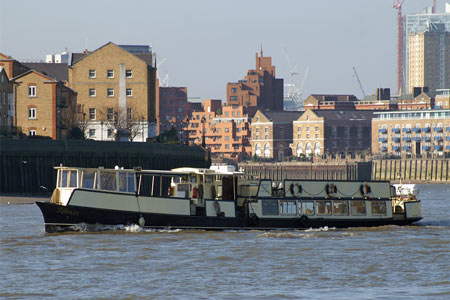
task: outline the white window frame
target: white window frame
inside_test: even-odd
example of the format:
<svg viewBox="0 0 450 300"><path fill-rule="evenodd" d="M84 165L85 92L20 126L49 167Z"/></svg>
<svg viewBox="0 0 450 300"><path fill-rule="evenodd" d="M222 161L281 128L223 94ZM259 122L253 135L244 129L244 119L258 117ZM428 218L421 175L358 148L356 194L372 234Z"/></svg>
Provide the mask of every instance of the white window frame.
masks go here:
<svg viewBox="0 0 450 300"><path fill-rule="evenodd" d="M96 89L94 88L90 88L89 91L89 97L96 97ZM92 94L90 93L93 92Z"/></svg>
<svg viewBox="0 0 450 300"><path fill-rule="evenodd" d="M126 70L125 73L126 78L132 78L133 77L133 73L132 70Z"/></svg>
<svg viewBox="0 0 450 300"><path fill-rule="evenodd" d="M31 97L37 97L37 87L35 85L31 85L29 86L28 87L28 96Z"/></svg>
<svg viewBox="0 0 450 300"><path fill-rule="evenodd" d="M126 91L126 97L132 97L133 95L133 93L131 88L127 88Z"/></svg>
<svg viewBox="0 0 450 300"><path fill-rule="evenodd" d="M95 137L96 135L96 129L89 129L88 132L89 137Z"/></svg>
<svg viewBox="0 0 450 300"><path fill-rule="evenodd" d="M96 70L94 70L90 69L88 75L89 73L89 78L91 79L95 79L96 77Z"/></svg>
<svg viewBox="0 0 450 300"><path fill-rule="evenodd" d="M36 130L29 130L29 131L28 135L31 136L36 136Z"/></svg>
<svg viewBox="0 0 450 300"><path fill-rule="evenodd" d="M107 97L114 97L114 88L107 88Z"/></svg>
<svg viewBox="0 0 450 300"><path fill-rule="evenodd" d="M37 119L37 112L36 108L29 108L28 111L28 119L33 119L33 120Z"/></svg>
<svg viewBox="0 0 450 300"><path fill-rule="evenodd" d="M114 78L114 70L107 70L107 78L111 79Z"/></svg>
<svg viewBox="0 0 450 300"><path fill-rule="evenodd" d="M96 109L95 108L89 108L89 120L96 120ZM94 114L93 113L94 117L95 118L91 118L91 109L93 110Z"/></svg>

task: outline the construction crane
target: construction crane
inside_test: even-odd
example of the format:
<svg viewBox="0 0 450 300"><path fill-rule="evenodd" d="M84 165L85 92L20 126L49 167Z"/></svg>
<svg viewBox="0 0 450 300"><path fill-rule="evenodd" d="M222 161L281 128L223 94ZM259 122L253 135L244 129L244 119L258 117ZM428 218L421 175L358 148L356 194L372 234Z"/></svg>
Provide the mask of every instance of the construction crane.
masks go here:
<svg viewBox="0 0 450 300"><path fill-rule="evenodd" d="M397 91L399 95L401 94L403 85L403 23L402 6L405 0L393 0L393 9L397 9L398 13L397 14Z"/></svg>
<svg viewBox="0 0 450 300"><path fill-rule="evenodd" d="M361 82L359 76L355 67L354 65L353 67L354 75L356 78L364 98L366 97L366 95Z"/></svg>
<svg viewBox="0 0 450 300"><path fill-rule="evenodd" d="M160 82L159 86L166 87L170 86L169 85L169 75L167 74L163 77L165 78L161 80L161 78L159 70L160 66L164 64L164 62L168 59L164 58L162 60L158 62L156 66L157 70L157 76L160 81Z"/></svg>
<svg viewBox="0 0 450 300"><path fill-rule="evenodd" d="M436 14L436 0L433 0L432 13L435 14Z"/></svg>

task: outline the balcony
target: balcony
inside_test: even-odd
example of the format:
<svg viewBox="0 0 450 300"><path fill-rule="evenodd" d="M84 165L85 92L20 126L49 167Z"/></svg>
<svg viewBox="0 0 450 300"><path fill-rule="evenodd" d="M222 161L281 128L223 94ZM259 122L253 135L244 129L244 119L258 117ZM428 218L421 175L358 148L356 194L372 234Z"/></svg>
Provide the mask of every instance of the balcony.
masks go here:
<svg viewBox="0 0 450 300"><path fill-rule="evenodd" d="M421 128L413 128L412 131L416 133L420 133L421 132Z"/></svg>
<svg viewBox="0 0 450 300"><path fill-rule="evenodd" d="M446 127L446 131L449 132L450 132L450 127Z"/></svg>
<svg viewBox="0 0 450 300"><path fill-rule="evenodd" d="M381 128L383 129L379 129L379 133L383 134L387 134L387 129L385 128Z"/></svg>
<svg viewBox="0 0 450 300"><path fill-rule="evenodd" d="M393 140L392 141L396 143L399 143L400 141L400 137L395 137L391 139Z"/></svg>
<svg viewBox="0 0 450 300"><path fill-rule="evenodd" d="M450 141L450 136L446 136L446 140L449 141Z"/></svg>
<svg viewBox="0 0 450 300"><path fill-rule="evenodd" d="M387 152L387 147L382 147L381 150L381 152Z"/></svg>
<svg viewBox="0 0 450 300"><path fill-rule="evenodd" d="M404 146L403 145L402 150L407 152L411 152L411 146Z"/></svg>
<svg viewBox="0 0 450 300"><path fill-rule="evenodd" d="M413 137L412 140L415 141L421 141L422 138L419 136L417 137Z"/></svg>
<svg viewBox="0 0 450 300"><path fill-rule="evenodd" d="M400 146L394 146L392 147L393 151L398 152L400 151Z"/></svg>
<svg viewBox="0 0 450 300"><path fill-rule="evenodd" d="M443 141L443 137L441 136L435 136L434 139L436 141Z"/></svg>
<svg viewBox="0 0 450 300"><path fill-rule="evenodd" d="M423 145L422 150L426 151L430 151L430 146L424 146Z"/></svg>
<svg viewBox="0 0 450 300"><path fill-rule="evenodd" d="M433 147L435 151L442 151L443 150L443 146L441 145L434 145L434 147Z"/></svg>
<svg viewBox="0 0 450 300"><path fill-rule="evenodd" d="M437 132L443 132L443 128L441 127L436 127L432 129L434 130L432 131Z"/></svg>
<svg viewBox="0 0 450 300"><path fill-rule="evenodd" d="M380 141L378 142L386 143L387 142L387 138L383 138L385 137L377 139Z"/></svg>
<svg viewBox="0 0 450 300"><path fill-rule="evenodd" d="M431 132L431 128L430 127L426 127L421 130L426 133L430 133Z"/></svg>
<svg viewBox="0 0 450 300"><path fill-rule="evenodd" d="M422 137L422 141L429 142L431 141L431 138L429 137Z"/></svg>
<svg viewBox="0 0 450 300"><path fill-rule="evenodd" d="M444 147L448 150L450 150L450 145L446 145L448 146Z"/></svg>
<svg viewBox="0 0 450 300"><path fill-rule="evenodd" d="M411 128L403 128L402 131L404 133L411 133Z"/></svg>
<svg viewBox="0 0 450 300"><path fill-rule="evenodd" d="M404 137L403 136L402 141L407 142L411 142L411 137Z"/></svg>
<svg viewBox="0 0 450 300"><path fill-rule="evenodd" d="M393 128L392 131L394 133L400 133L400 128Z"/></svg>

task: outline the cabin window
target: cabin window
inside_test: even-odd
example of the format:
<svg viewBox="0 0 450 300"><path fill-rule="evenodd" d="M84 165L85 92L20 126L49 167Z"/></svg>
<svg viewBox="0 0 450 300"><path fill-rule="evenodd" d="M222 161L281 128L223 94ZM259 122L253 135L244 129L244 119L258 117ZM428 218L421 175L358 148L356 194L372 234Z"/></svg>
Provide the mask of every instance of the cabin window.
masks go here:
<svg viewBox="0 0 450 300"><path fill-rule="evenodd" d="M134 192L135 190L134 175L133 173L121 172L119 174L119 191L124 192Z"/></svg>
<svg viewBox="0 0 450 300"><path fill-rule="evenodd" d="M81 181L82 179L82 185L81 183L82 188L86 188L95 189L96 187L96 172L94 171L83 171Z"/></svg>
<svg viewBox="0 0 450 300"><path fill-rule="evenodd" d="M299 206L299 211L301 215L314 215L314 202L312 201L302 201L301 203L301 207ZM301 212L300 211L301 208Z"/></svg>
<svg viewBox="0 0 450 300"><path fill-rule="evenodd" d="M331 215L332 213L332 202L330 201L316 201L316 211L317 215Z"/></svg>
<svg viewBox="0 0 450 300"><path fill-rule="evenodd" d="M114 172L101 172L100 175L100 188L104 190L116 190L116 173Z"/></svg>
<svg viewBox="0 0 450 300"><path fill-rule="evenodd" d="M284 215L296 215L297 213L297 208L296 201L283 200L281 201L280 202L280 206L281 214Z"/></svg>
<svg viewBox="0 0 450 300"><path fill-rule="evenodd" d="M386 216L387 212L386 207L386 202L382 201L372 201L371 204L372 211L372 215L375 215Z"/></svg>
<svg viewBox="0 0 450 300"><path fill-rule="evenodd" d="M262 214L265 215L278 215L279 213L278 205L278 201L276 200L263 200L262 203Z"/></svg>
<svg viewBox="0 0 450 300"><path fill-rule="evenodd" d="M334 215L347 215L349 214L348 205L348 201L333 201L333 205Z"/></svg>
<svg viewBox="0 0 450 300"><path fill-rule="evenodd" d="M59 187L64 187L62 188L69 187L77 187L77 171L75 170L62 170L59 184Z"/></svg>
<svg viewBox="0 0 450 300"><path fill-rule="evenodd" d="M211 175L205 177L205 183L210 184L214 183L213 182L213 176L209 176Z"/></svg>
<svg viewBox="0 0 450 300"><path fill-rule="evenodd" d="M270 180L261 180L260 182L258 194L259 197L271 197L272 195L272 181Z"/></svg>
<svg viewBox="0 0 450 300"><path fill-rule="evenodd" d="M351 215L354 216L366 215L366 206L365 201L351 201Z"/></svg>

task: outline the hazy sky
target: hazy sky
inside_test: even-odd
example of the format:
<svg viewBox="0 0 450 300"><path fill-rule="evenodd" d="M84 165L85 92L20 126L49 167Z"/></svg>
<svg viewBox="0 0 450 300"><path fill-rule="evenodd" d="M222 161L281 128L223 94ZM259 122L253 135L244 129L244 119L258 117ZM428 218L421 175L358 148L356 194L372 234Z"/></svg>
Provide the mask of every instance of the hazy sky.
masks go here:
<svg viewBox="0 0 450 300"><path fill-rule="evenodd" d="M171 86L187 86L189 97L225 99L227 82L236 82L244 76L247 69L254 68L256 54L262 42L264 55L272 57L278 77L289 81L289 69L285 50L286 48L292 65L297 64L301 74L309 65L309 73L304 86L304 94L319 93L348 93L362 95L353 74L353 66L355 66L367 94L373 93L377 87L390 87L395 91L396 73L396 11L392 7L392 0L239 0L203 0L180 1L170 0L148 1L129 0L125 1L87 0L68 1L60 0L26 0L20 1L0 0L0 51L18 60L27 59L43 60L46 54L61 53L65 48L73 52L82 52L87 45L91 51L111 41L117 44L152 44L158 60L167 59L160 68L161 78L168 72ZM415 13L432 4L432 0L406 0L403 9L403 13ZM438 0L438 11L443 11L444 0ZM295 80L299 86L304 75L300 74Z"/></svg>

